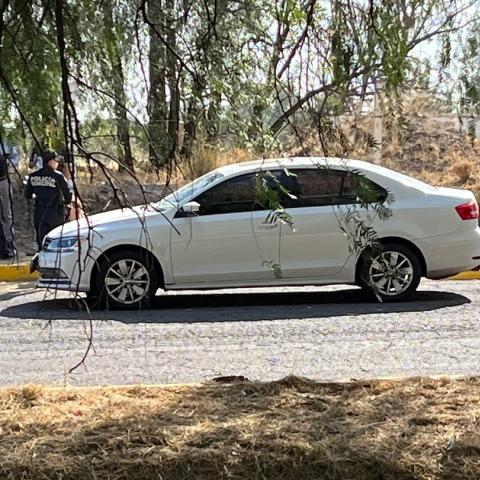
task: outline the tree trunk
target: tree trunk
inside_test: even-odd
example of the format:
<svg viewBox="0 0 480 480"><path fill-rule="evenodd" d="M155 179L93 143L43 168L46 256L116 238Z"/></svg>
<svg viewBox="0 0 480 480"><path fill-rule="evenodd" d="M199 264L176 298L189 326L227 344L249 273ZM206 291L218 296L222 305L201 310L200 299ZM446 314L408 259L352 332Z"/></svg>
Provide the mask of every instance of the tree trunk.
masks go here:
<svg viewBox="0 0 480 480"><path fill-rule="evenodd" d="M107 1L103 3L105 25L109 39L108 52L113 84L113 91L115 99L115 115L117 143L117 154L121 170L123 166L134 172L134 165L130 141L129 126L126 107L126 99L122 58L119 51L113 18L112 6L111 2Z"/></svg>
<svg viewBox="0 0 480 480"><path fill-rule="evenodd" d="M134 170L134 162L131 147L130 139L129 124L125 107L126 97L125 97L123 68L120 59L117 68L117 75L114 76L114 90L116 98L120 101L116 105L117 139L119 143L119 151L123 154L123 158L120 157L120 161L129 169L133 172ZM115 78L118 77L118 82Z"/></svg>
<svg viewBox="0 0 480 480"><path fill-rule="evenodd" d="M149 156L150 162L156 166L160 166L166 163L168 159L169 153L167 131L168 115L167 102L166 104L165 46L159 35L163 35L162 26L162 21L164 17L162 10L162 0L148 0L147 4L148 8L148 17L151 24L149 27L149 38L150 42L149 55L149 75L150 89L148 93L147 109L149 117L148 134L149 132Z"/></svg>
<svg viewBox="0 0 480 480"><path fill-rule="evenodd" d="M191 157L194 143L197 136L197 125L201 109L198 107L201 102L201 90L196 82L194 81L192 95L189 100L186 115L184 129L184 139L181 154L188 159Z"/></svg>
<svg viewBox="0 0 480 480"><path fill-rule="evenodd" d="M207 142L212 145L214 145L218 142L218 138L220 131L220 116L221 100L222 98L219 92L214 91L211 95L210 102L207 112L206 126L207 136Z"/></svg>
<svg viewBox="0 0 480 480"><path fill-rule="evenodd" d="M174 53L171 49L166 49L166 74L169 93L168 126L167 125L168 147L168 160L173 161L177 150L180 106L180 94L177 73L177 59ZM165 0L166 38L168 45L175 49L176 43L175 26L175 0Z"/></svg>

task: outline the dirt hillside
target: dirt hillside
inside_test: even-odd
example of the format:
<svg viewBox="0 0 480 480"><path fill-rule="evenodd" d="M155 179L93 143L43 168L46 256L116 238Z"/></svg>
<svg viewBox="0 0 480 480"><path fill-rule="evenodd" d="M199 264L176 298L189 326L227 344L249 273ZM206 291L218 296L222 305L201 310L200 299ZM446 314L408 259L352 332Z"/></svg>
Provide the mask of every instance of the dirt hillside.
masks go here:
<svg viewBox="0 0 480 480"><path fill-rule="evenodd" d="M403 126L388 129L385 125L382 150L382 165L397 170L435 185L471 189L480 201L480 140L473 140L455 126L455 117L450 114L442 114L438 107L430 99L417 96L405 104ZM205 149L195 152L196 160L191 165L185 166L175 174L175 182L180 185L189 179L223 164L246 160L253 158L251 154L242 150L233 151L213 152ZM86 174L80 175L78 183L87 213L95 213L119 207L108 182L100 173L92 178ZM20 253L33 253L32 240L32 206L23 198L23 186L18 178L13 177L14 220L17 242L17 248ZM358 140L360 131L369 135L373 130L373 118L368 116L356 120L357 129L346 128L351 148L350 157L372 162L372 148L364 146L363 142ZM117 176L118 195L133 205L144 203L144 197L138 185L129 176ZM164 192L165 179L158 179L150 175L139 173L139 180L146 188L148 201L158 200ZM311 155L322 154L321 149L314 144Z"/></svg>

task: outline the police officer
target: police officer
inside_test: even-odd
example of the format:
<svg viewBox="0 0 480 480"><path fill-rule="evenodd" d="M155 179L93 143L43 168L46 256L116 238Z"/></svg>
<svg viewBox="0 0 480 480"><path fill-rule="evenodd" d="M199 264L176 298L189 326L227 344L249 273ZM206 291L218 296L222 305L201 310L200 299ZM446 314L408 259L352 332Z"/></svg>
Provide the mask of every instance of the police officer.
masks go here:
<svg viewBox="0 0 480 480"><path fill-rule="evenodd" d="M71 201L72 196L63 174L57 171L58 165L57 157L55 152L48 150L43 152L43 168L29 176L26 187L25 196L27 199L31 199L34 193L36 198L34 216L34 223L38 246L41 249L44 237L51 230L65 222L65 208Z"/></svg>
<svg viewBox="0 0 480 480"><path fill-rule="evenodd" d="M14 258L15 254L13 243L12 212L10 199L11 195L9 172L9 164L14 165L15 169L18 164L20 156L17 148L11 145L2 139L0 139L0 259L4 260Z"/></svg>

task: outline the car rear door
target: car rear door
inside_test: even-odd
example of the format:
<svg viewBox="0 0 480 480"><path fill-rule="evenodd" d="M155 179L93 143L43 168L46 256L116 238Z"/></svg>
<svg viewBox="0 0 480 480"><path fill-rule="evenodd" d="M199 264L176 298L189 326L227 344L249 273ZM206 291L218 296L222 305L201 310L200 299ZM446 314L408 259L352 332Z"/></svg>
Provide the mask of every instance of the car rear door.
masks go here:
<svg viewBox="0 0 480 480"><path fill-rule="evenodd" d="M282 183L293 194L284 200L286 211L292 219L292 226L281 224L281 267L284 278L301 278L324 277L335 275L341 271L352 253L362 249L361 245L368 241L368 237L372 232L370 228L377 213L374 209L363 207L383 201L387 198L387 191L359 173L341 169L314 167L313 168L291 169L290 175L282 177Z"/></svg>
<svg viewBox="0 0 480 480"><path fill-rule="evenodd" d="M281 224L281 268L283 276L287 278L308 278L328 276L333 275L342 269L349 255L348 238L340 227L339 211L334 208L339 202L343 173L313 167L308 169L294 169L290 170L291 175L283 178L282 182L295 198L285 198L286 212L291 216L292 226Z"/></svg>

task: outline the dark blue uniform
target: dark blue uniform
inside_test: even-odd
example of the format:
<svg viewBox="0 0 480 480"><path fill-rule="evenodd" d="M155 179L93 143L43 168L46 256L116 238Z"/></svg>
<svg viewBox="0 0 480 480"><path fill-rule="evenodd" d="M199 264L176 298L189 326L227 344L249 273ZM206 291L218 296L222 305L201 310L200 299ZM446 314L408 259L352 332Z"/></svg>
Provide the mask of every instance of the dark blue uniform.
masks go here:
<svg viewBox="0 0 480 480"><path fill-rule="evenodd" d="M13 257L14 253L12 231L12 218L10 198L10 187L8 177L8 161L10 154L6 152L1 143L0 144L0 259L8 259Z"/></svg>
<svg viewBox="0 0 480 480"><path fill-rule="evenodd" d="M37 235L37 242L40 250L45 235L51 230L65 222L65 207L71 202L72 196L63 174L53 170L48 164L40 170L30 175L26 185L25 196L27 199L31 199L34 193L36 198L34 216L34 223Z"/></svg>

